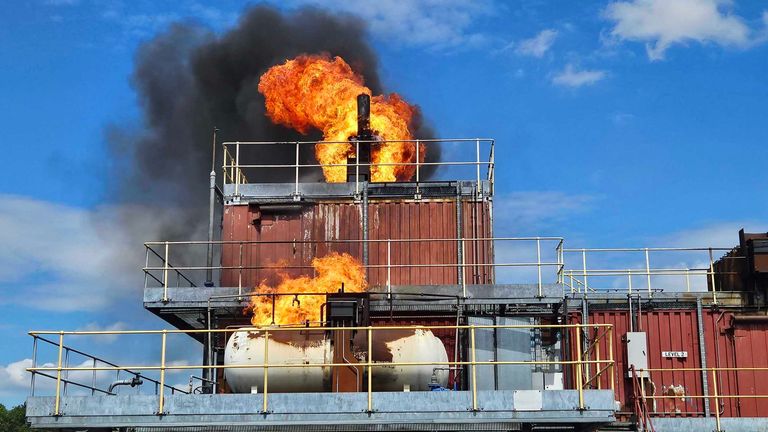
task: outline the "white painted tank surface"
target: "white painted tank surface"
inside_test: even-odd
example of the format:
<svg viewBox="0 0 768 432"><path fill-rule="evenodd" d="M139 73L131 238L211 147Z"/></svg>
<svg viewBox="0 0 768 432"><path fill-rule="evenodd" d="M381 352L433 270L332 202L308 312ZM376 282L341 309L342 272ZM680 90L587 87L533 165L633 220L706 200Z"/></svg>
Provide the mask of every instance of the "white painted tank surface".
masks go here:
<svg viewBox="0 0 768 432"><path fill-rule="evenodd" d="M373 342L373 362L378 363L448 362L448 356L443 342L433 334L431 330L419 329L415 330L378 330L374 332ZM444 387L448 385L448 365L428 365L415 366L384 366L374 367L373 378L373 391L403 391L406 387L413 391L421 391L428 390L434 372L436 383Z"/></svg>
<svg viewBox="0 0 768 432"><path fill-rule="evenodd" d="M406 362L448 362L448 356L444 344L429 330L374 330L373 345L373 363ZM269 364L323 364L332 363L333 355L332 346L324 331L309 330L282 332L278 331L270 332L268 354ZM374 391L402 391L407 388L412 391L427 390L434 374L438 384L446 386L448 382L447 366L422 365L418 366L375 366L372 379ZM331 367L293 367L287 368L273 367L269 369L268 392L315 392L330 391ZM264 364L264 333L257 331L242 331L233 333L226 346L224 360L226 365ZM224 374L230 389L236 393L249 393L254 389L260 393L263 389L263 368L226 368ZM365 331L359 331L354 340L355 357L363 364L366 360L367 341Z"/></svg>
<svg viewBox="0 0 768 432"><path fill-rule="evenodd" d="M318 364L331 363L332 355L330 340L326 338L324 331L306 330L307 331L270 332L268 344L268 354L269 364ZM277 393L286 392L320 392L330 387L330 367L286 367L284 368L270 368L268 374L268 391ZM264 364L265 344L264 332L256 331L243 331L233 333L225 347L224 365L247 365ZM224 373L227 383L234 393L249 393L255 390L260 394L263 390L264 377L263 368L227 368Z"/></svg>

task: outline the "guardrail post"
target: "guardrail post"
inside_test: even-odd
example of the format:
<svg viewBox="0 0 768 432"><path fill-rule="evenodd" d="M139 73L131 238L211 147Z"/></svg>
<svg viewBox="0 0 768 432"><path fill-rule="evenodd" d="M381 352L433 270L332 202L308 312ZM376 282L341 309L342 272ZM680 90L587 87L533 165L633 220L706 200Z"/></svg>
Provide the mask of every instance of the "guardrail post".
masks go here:
<svg viewBox="0 0 768 432"><path fill-rule="evenodd" d="M295 144L296 148L295 153L295 189L294 193L295 195L295 199L298 199L299 195L299 175L300 153L300 146L298 140Z"/></svg>
<svg viewBox="0 0 768 432"><path fill-rule="evenodd" d="M472 411L478 411L477 388L476 365L476 355L475 332L475 326L471 324L470 329L471 353L471 362L472 384Z"/></svg>
<svg viewBox="0 0 768 432"><path fill-rule="evenodd" d="M95 395L96 383L96 374L97 376L96 370L96 366L97 362L95 356L93 359L93 363L92 368L93 366L92 377L91 396Z"/></svg>
<svg viewBox="0 0 768 432"><path fill-rule="evenodd" d="M586 257L586 249L582 248L582 253L583 275L583 281L584 293L586 294L588 290L587 270Z"/></svg>
<svg viewBox="0 0 768 432"><path fill-rule="evenodd" d="M716 289L716 283L714 269L714 265L713 252L711 246L708 251L709 251L709 258L710 262L709 271L710 279L712 287L713 299L713 304L718 304L717 300Z"/></svg>
<svg viewBox="0 0 768 432"><path fill-rule="evenodd" d="M65 347L64 350L65 354L64 355L64 368L68 370L64 371L64 375L63 388L62 390L63 396L66 396L67 392L69 373L69 369L68 371L69 364L70 350L69 348Z"/></svg>
<svg viewBox="0 0 768 432"><path fill-rule="evenodd" d="M37 335L33 334L33 341L32 364L32 368L36 368L37 350L37 345L38 341ZM30 396L35 396L35 377L36 371L32 369L31 373L30 392Z"/></svg>
<svg viewBox="0 0 768 432"><path fill-rule="evenodd" d="M615 397L615 366L613 350L613 324L608 327L607 343L608 345L608 353L610 364L610 381L609 379L611 389L614 393L614 399Z"/></svg>
<svg viewBox="0 0 768 432"><path fill-rule="evenodd" d="M240 174L241 174L239 161L240 147L240 141L236 142L235 171L236 175L235 184L235 195L239 195Z"/></svg>
<svg viewBox="0 0 768 432"><path fill-rule="evenodd" d="M415 157L416 165L416 174L417 192L418 194L418 184L420 180L420 162L419 158L420 154L419 142L418 138L415 143L416 159Z"/></svg>
<svg viewBox="0 0 768 432"><path fill-rule="evenodd" d="M61 382L62 366L62 362L63 344L64 334L62 330L59 333L58 355L57 366L56 391L55 403L53 416L60 416L60 400L61 399L60 392Z"/></svg>
<svg viewBox="0 0 768 432"><path fill-rule="evenodd" d="M467 298L466 281L466 274L465 253L462 253L461 258L461 278L462 294L463 298ZM460 241L461 241L462 245L463 245L464 241L463 237ZM462 247L463 250L463 246Z"/></svg>
<svg viewBox="0 0 768 432"><path fill-rule="evenodd" d="M264 374L263 383L263 401L262 414L268 414L268 374L269 362L268 358L269 352L268 348L269 344L269 330L265 330L264 345L264 359L263 376Z"/></svg>
<svg viewBox="0 0 768 432"><path fill-rule="evenodd" d="M360 168L359 161L360 151L359 140L355 140L355 197L357 198L359 195L359 166ZM369 164L369 174L371 170Z"/></svg>
<svg viewBox="0 0 768 432"><path fill-rule="evenodd" d="M149 265L149 245L145 244L145 251L144 281L144 288L146 289L148 285L148 270L146 270Z"/></svg>
<svg viewBox="0 0 768 432"><path fill-rule="evenodd" d="M159 393L159 402L157 415L164 415L164 397L166 357L166 352L167 330L163 329L161 337L161 361Z"/></svg>
<svg viewBox="0 0 768 432"><path fill-rule="evenodd" d="M564 267L563 244L563 239L560 239L558 244L556 248L557 262L558 266L557 275L557 279L558 283L563 284L565 283L564 276Z"/></svg>
<svg viewBox="0 0 768 432"><path fill-rule="evenodd" d="M717 378L717 369L712 368L713 395L715 403L715 411L716 427L715 432L722 432L721 423L720 413L719 392Z"/></svg>
<svg viewBox="0 0 768 432"><path fill-rule="evenodd" d="M372 326L368 326L367 331L368 342L367 361L368 380L367 387L367 403L368 401L367 410L368 414L373 412L372 401L372 361L372 338L373 330Z"/></svg>
<svg viewBox="0 0 768 432"><path fill-rule="evenodd" d="M168 289L168 269L169 265L168 261L169 257L169 242L165 240L164 247L164 258L163 281L163 297L162 302L168 302L167 287Z"/></svg>
<svg viewBox="0 0 768 432"><path fill-rule="evenodd" d="M632 269L628 269L628 294L631 295L633 290L632 281Z"/></svg>
<svg viewBox="0 0 768 432"><path fill-rule="evenodd" d="M387 299L391 298L391 239L387 239L387 273L386 277L387 291Z"/></svg>
<svg viewBox="0 0 768 432"><path fill-rule="evenodd" d="M644 249L645 253L646 272L647 280L647 288L649 296L653 295L652 294L651 279L650 267L649 250L650 249L646 248Z"/></svg>
<svg viewBox="0 0 768 432"><path fill-rule="evenodd" d="M242 294L242 281L243 259L243 243L244 242L240 241L239 246L239 257L238 280L238 295L241 296Z"/></svg>
<svg viewBox="0 0 768 432"><path fill-rule="evenodd" d="M581 340L582 325L580 324L575 327L576 331L575 339L576 339L575 343L577 352L576 355L577 360L576 367L576 384L578 392L578 396L579 410L584 410L585 406L584 404L583 385L583 373L582 369L583 365Z"/></svg>
<svg viewBox="0 0 768 432"><path fill-rule="evenodd" d="M542 275L541 264L541 242L540 238L536 238L537 254L537 261L538 283L538 296L539 298L543 297Z"/></svg>
<svg viewBox="0 0 768 432"><path fill-rule="evenodd" d="M481 184L480 170L480 139L476 139L476 164L475 162L476 168L476 187L478 198L480 198L483 196L483 192Z"/></svg>

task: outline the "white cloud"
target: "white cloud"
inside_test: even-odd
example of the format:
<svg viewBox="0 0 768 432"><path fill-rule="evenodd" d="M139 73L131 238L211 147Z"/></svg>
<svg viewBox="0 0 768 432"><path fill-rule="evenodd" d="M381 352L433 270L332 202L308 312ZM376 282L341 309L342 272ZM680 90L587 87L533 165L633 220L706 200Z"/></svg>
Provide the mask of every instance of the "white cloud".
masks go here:
<svg viewBox="0 0 768 432"><path fill-rule="evenodd" d="M732 1L728 0L631 0L613 2L607 6L603 13L606 18L614 22L614 26L611 32L612 36L622 40L645 42L648 57L652 60L662 60L667 49L674 44L684 44L691 41L702 43L713 43L723 46L748 47L756 37L741 17L732 13Z"/></svg>
<svg viewBox="0 0 768 432"><path fill-rule="evenodd" d="M494 205L495 222L507 227L513 226L518 230L537 230L568 218L575 214L587 211L595 199L593 196L580 194L572 195L557 191L520 191L496 197Z"/></svg>
<svg viewBox="0 0 768 432"><path fill-rule="evenodd" d="M143 241L158 239L161 226L177 219L168 210L126 206L101 207L93 209L85 209L17 196L0 194L0 269L0 303L20 304L41 309L60 311L97 310L133 295L138 302L143 284L142 268L144 263Z"/></svg>
<svg viewBox="0 0 768 432"><path fill-rule="evenodd" d="M568 64L563 71L560 72L553 76L552 83L556 85L575 88L587 85L591 85L607 77L607 72L602 70L579 70L572 64Z"/></svg>
<svg viewBox="0 0 768 432"><path fill-rule="evenodd" d="M120 321L106 325L101 325L94 322L86 324L86 325L76 329L76 331L122 331L127 329L129 327L125 322ZM113 343L118 339L119 335L113 334L105 334L90 338L96 343Z"/></svg>
<svg viewBox="0 0 768 432"><path fill-rule="evenodd" d="M552 29L547 29L540 32L539 34L532 38L524 40L517 44L516 53L521 55L532 56L540 59L552 46L557 38L558 32Z"/></svg>
<svg viewBox="0 0 768 432"><path fill-rule="evenodd" d="M477 45L486 41L486 35L472 28L478 17L488 15L493 11L492 3L486 0L469 2L461 0L417 0L413 1L391 0L364 0L351 2L344 0L292 0L292 5L311 5L331 9L359 16L364 19L373 35L383 40L394 41L407 45L422 46L435 49L458 48Z"/></svg>

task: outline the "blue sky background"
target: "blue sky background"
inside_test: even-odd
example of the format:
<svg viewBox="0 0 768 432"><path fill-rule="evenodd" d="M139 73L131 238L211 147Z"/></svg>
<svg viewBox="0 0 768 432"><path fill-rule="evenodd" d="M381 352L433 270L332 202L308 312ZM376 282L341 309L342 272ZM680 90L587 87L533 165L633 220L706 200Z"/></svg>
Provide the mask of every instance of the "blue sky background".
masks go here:
<svg viewBox="0 0 768 432"><path fill-rule="evenodd" d="M308 4L357 15L369 23L370 39L379 54L383 85L417 104L441 137L491 137L497 139L496 235L563 235L569 247L646 246L733 246L737 241L737 230L768 231L768 176L762 175L768 159L768 78L768 4L759 1L683 0L464 2L451 0L341 2L281 1L280 8L291 9ZM194 20L220 33L233 25L248 2L142 1L30 0L6 3L0 22L0 125L4 162L0 181L0 403L21 403L28 378L22 368L32 352L28 329L162 327L162 323L141 309L141 243L152 238L123 238L108 226L112 215L104 180L110 173L103 129L109 124L138 124L141 115L129 81L136 47L177 20ZM112 358L140 358L129 341L91 345ZM179 342L179 360L194 349ZM136 221L153 216L136 214Z"/></svg>

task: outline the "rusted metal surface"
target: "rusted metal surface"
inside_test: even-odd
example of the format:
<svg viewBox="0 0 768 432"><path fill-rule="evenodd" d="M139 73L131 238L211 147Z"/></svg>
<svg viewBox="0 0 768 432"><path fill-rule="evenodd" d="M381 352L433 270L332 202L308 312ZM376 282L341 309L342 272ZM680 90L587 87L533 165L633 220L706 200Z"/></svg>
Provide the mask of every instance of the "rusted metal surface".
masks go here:
<svg viewBox="0 0 768 432"><path fill-rule="evenodd" d="M659 309L643 310L634 330L646 332L649 376L644 383L646 395L666 395L675 397L648 400L649 409L654 416L703 416L705 389L702 380L702 365L698 339L699 331L695 309ZM768 410L768 399L748 396L768 395L768 372L749 368L768 368L768 320L758 319L753 315L746 319L736 319L737 311L704 310L702 318L708 368L726 368L717 372L718 395L727 396L720 399L720 412L723 417L748 417L764 415ZM629 312L625 309L589 311L589 323L614 325L613 351L616 362L615 374L616 392L622 411L632 411L632 382L628 375L626 344L624 337L629 330ZM708 371L709 382L707 391L713 416L715 407L712 371ZM601 388L608 388L608 374L600 378ZM574 313L571 317L573 324L581 321L579 314ZM600 342L602 352L607 352L607 339ZM746 397L734 398L735 394Z"/></svg>
<svg viewBox="0 0 768 432"><path fill-rule="evenodd" d="M346 252L362 260L363 254L362 243L333 243L327 241L344 240L363 240L361 205L350 200L313 203L295 206L247 205L227 205L224 210L222 239L226 241L279 241L285 243L253 244L227 244L222 247L222 266L231 268L222 272L221 286L243 286L246 291L266 280L274 279L276 270L252 268L262 266L282 266L281 271L291 276L312 275L311 262L314 257L324 256L331 252ZM368 239L380 241L369 243L368 281L371 286L401 285L459 284L457 240L429 241L429 239L456 239L456 200L370 200L368 206ZM492 241L474 241L464 240L465 279L467 284L490 283L493 277L493 267L484 264L492 263ZM466 238L486 238L492 236L488 201L462 201L462 214ZM385 240L425 239L411 242L387 241ZM388 262L392 267L388 272L386 266ZM242 265L244 269L241 274L238 268ZM439 263L443 266L425 266Z"/></svg>

